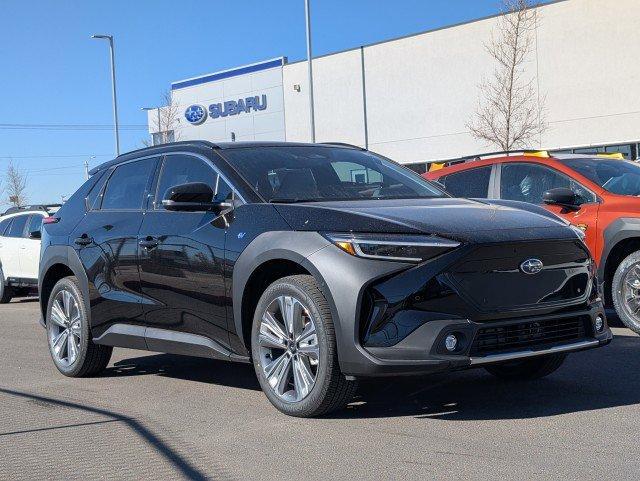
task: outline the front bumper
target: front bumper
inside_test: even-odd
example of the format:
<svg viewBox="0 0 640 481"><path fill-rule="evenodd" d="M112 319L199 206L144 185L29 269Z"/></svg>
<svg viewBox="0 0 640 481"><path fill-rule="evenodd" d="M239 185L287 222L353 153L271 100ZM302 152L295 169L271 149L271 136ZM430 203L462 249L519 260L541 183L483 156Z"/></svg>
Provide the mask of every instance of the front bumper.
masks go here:
<svg viewBox="0 0 640 481"><path fill-rule="evenodd" d="M562 314L504 320L495 323L464 321L436 321L425 324L414 331L398 344L392 347L361 348L366 352L369 361L360 363L357 369L353 369L349 374L358 377L423 374L459 370L512 360L519 360L554 354L575 352L607 345L612 339L612 333L608 327L602 306L598 304L586 309ZM566 341L545 343L524 342L520 346L510 349L498 349L494 352L478 353L475 341L481 331L495 327L506 328L524 324L531 325L551 320L563 321L570 319L583 319L585 327L584 335ZM459 348L451 353L446 352L444 340L448 334L456 334L460 340ZM605 321L601 330L596 333L595 320L600 315Z"/></svg>
<svg viewBox="0 0 640 481"><path fill-rule="evenodd" d="M368 377L425 374L458 370L510 360L577 351L598 347L610 342L613 336L607 325L602 303L595 292L591 296L585 291L581 298L571 302L550 303L541 308L505 309L480 311L453 290L443 290L433 283L451 262L450 257L460 254L445 255L417 267L401 263L374 261L356 258L328 245L307 258L322 280L322 288L331 305L336 332L339 362L343 374L352 377ZM480 352L473 344L481 330L512 327L524 323L562 322L571 318L584 319L584 330L572 338L557 338L550 342L524 342L511 349L500 349L495 352ZM374 289L383 295L387 314L377 317L371 306L375 307L376 299L367 307L367 295ZM453 354L444 349L444 340L449 333L457 333L462 341ZM371 335L371 319L387 319L376 335ZM598 333L595 328L595 319L599 314L604 320L604 326ZM439 293L430 298L428 293Z"/></svg>

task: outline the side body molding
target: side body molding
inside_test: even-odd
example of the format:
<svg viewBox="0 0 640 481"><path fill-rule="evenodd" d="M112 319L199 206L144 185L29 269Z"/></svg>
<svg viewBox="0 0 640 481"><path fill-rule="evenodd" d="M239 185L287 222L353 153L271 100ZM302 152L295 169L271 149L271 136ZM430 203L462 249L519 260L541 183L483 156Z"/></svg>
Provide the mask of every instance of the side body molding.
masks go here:
<svg viewBox="0 0 640 481"><path fill-rule="evenodd" d="M601 283L604 282L605 264L613 248L621 241L631 238L636 238L640 237L640 218L628 218L623 217L616 220L606 227L603 234L603 247L598 268L598 278Z"/></svg>
<svg viewBox="0 0 640 481"><path fill-rule="evenodd" d="M51 267L57 264L62 264L69 268L79 280L82 293L85 299L89 299L88 282L87 276L83 266L77 253L73 248L67 245L51 245L46 248L45 262L41 264L39 269L38 290L42 293L42 283L45 275ZM44 324L47 306L41 296L39 300L41 315L41 324ZM90 326L91 324L91 314L90 309L86 309Z"/></svg>

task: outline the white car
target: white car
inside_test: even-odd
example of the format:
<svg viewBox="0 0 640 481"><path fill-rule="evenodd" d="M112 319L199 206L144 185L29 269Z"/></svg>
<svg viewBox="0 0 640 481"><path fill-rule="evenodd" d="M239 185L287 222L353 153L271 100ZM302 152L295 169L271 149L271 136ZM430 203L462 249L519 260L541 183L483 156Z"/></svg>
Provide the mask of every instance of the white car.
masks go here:
<svg viewBox="0 0 640 481"><path fill-rule="evenodd" d="M4 215L0 216L0 303L6 303L16 296L24 295L37 288L40 252L40 246L41 226L44 218L53 214L59 206L54 204L47 206L30 206L22 208L10 208Z"/></svg>

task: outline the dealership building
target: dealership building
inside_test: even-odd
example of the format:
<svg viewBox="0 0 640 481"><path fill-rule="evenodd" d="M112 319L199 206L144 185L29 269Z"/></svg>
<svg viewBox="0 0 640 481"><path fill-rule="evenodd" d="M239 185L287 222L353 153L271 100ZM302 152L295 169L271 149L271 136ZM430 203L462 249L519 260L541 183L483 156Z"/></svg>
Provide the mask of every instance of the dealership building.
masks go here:
<svg viewBox="0 0 640 481"><path fill-rule="evenodd" d="M313 58L314 119L317 142L343 142L368 148L421 171L428 162L493 151L496 147L474 138L468 128L481 98L479 85L493 74L495 62L484 48L499 25L499 17L495 16ZM530 148L576 152L622 152L627 158L638 159L640 155L640 30L635 23L640 16L640 2L636 0L560 0L537 8L538 22L533 47L527 60L525 75L534 80L537 101L541 105L547 127ZM172 103L176 113L171 127L159 129L156 112L149 111L149 129L154 139L167 138L178 140L203 139L213 141L273 140L308 142L311 138L307 61L288 62L285 56L253 64L177 81L171 84Z"/></svg>

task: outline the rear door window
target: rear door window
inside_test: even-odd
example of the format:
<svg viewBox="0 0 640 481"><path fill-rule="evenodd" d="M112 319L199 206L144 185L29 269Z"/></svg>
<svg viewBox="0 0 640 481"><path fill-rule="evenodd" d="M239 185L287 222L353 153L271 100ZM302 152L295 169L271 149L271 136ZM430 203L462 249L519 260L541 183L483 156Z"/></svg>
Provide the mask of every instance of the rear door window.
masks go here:
<svg viewBox="0 0 640 481"><path fill-rule="evenodd" d="M443 184L448 192L455 197L472 198L484 198L488 197L489 186L491 175L492 166L485 166L454 173L441 177L438 181Z"/></svg>
<svg viewBox="0 0 640 481"><path fill-rule="evenodd" d="M119 210L141 210L152 174L154 174L157 158L149 158L132 162L118 166L109 179L102 200L102 209Z"/></svg>
<svg viewBox="0 0 640 481"><path fill-rule="evenodd" d="M7 232L6 236L9 237L18 238L22 237L28 220L30 216L28 215L21 215L14 218L13 217L13 221Z"/></svg>
<svg viewBox="0 0 640 481"><path fill-rule="evenodd" d="M26 237L30 237L31 234L38 231L41 231L42 226L43 216L35 214L30 217L30 218L27 230L25 234Z"/></svg>
<svg viewBox="0 0 640 481"><path fill-rule="evenodd" d="M0 222L0 236L5 236L8 229L13 219L11 218L7 219L6 219Z"/></svg>

